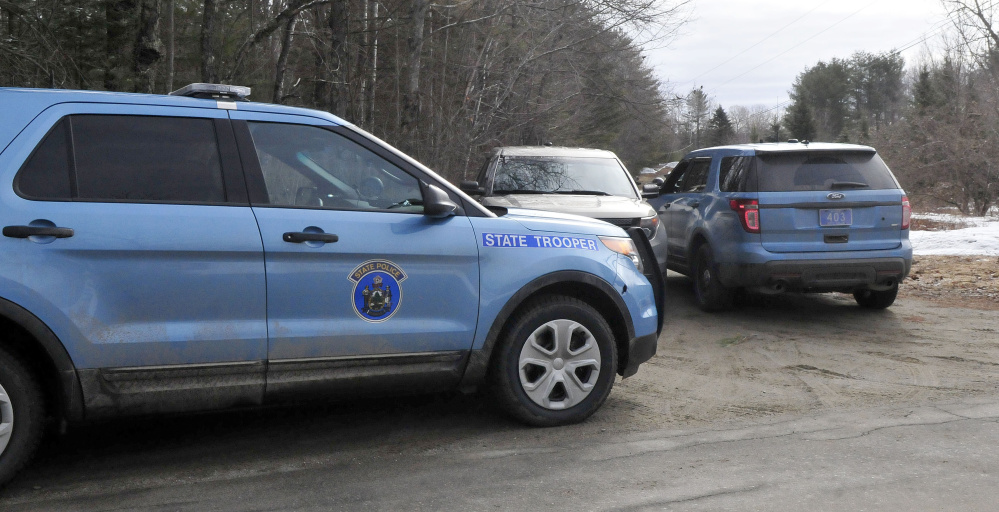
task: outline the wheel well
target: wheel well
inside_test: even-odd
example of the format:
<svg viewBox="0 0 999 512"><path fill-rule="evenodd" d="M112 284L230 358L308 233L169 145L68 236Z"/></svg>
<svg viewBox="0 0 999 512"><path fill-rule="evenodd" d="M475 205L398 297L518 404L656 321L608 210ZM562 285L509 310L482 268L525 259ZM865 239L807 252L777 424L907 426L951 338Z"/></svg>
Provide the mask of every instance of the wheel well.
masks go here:
<svg viewBox="0 0 999 512"><path fill-rule="evenodd" d="M41 344L21 325L8 317L0 316L0 332L5 333L0 339L0 346L20 359L23 364L38 378L46 401L49 406L48 410L54 413L65 410L62 388L57 367Z"/></svg>
<svg viewBox="0 0 999 512"><path fill-rule="evenodd" d="M523 299L510 317L514 316L524 309L526 305L539 296L548 295L565 295L579 299L596 309L608 322L615 340L618 356L618 364L617 373L622 373L627 365L629 346L629 334L626 321L612 299L599 289L586 283L576 282L559 282L542 287ZM509 327L509 321L502 329L501 336L505 336Z"/></svg>
<svg viewBox="0 0 999 512"><path fill-rule="evenodd" d="M691 240L690 245L688 251L688 262L692 261L696 255L696 252L700 246L708 243L706 237L702 234L698 232Z"/></svg>

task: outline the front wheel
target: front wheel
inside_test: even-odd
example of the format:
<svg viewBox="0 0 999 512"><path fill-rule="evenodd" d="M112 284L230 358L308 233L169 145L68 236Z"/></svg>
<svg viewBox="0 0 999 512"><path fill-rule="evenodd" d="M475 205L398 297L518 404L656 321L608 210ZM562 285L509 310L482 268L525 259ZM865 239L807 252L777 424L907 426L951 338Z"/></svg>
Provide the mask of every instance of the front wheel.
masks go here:
<svg viewBox="0 0 999 512"><path fill-rule="evenodd" d="M884 309L892 305L896 298L898 291L898 282L893 287L887 290L880 291L865 289L855 291L853 295L857 303L862 307L872 309Z"/></svg>
<svg viewBox="0 0 999 512"><path fill-rule="evenodd" d="M728 309L732 306L736 290L724 286L719 279L718 268L711 247L705 242L696 249L692 273L695 297L700 308L705 311L716 311Z"/></svg>
<svg viewBox="0 0 999 512"><path fill-rule="evenodd" d="M510 320L509 328L493 356L491 388L502 408L517 419L534 426L555 426L580 422L594 413L603 403L611 390L617 365L617 355L612 333L605 319L592 307L580 300L564 296L545 296L532 301Z"/></svg>
<svg viewBox="0 0 999 512"><path fill-rule="evenodd" d="M45 414L43 397L39 384L21 362L5 350L0 349L0 486L10 480L32 457L41 439Z"/></svg>

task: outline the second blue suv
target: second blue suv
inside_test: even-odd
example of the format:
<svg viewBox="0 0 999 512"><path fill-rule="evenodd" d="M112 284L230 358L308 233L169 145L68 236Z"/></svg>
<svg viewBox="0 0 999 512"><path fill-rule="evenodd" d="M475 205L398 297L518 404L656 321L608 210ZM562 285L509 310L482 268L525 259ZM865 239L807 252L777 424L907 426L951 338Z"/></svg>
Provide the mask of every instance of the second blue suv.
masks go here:
<svg viewBox="0 0 999 512"><path fill-rule="evenodd" d="M860 306L882 310L894 303L899 283L909 274L912 252L908 238L911 209L904 191L873 148L859 145L798 142L793 140L786 143L748 144L701 149L687 154L663 183L659 197L648 200L657 209L668 234L668 268L693 278L695 296L701 308L708 311L729 308L738 288L769 293L788 291L852 293Z"/></svg>

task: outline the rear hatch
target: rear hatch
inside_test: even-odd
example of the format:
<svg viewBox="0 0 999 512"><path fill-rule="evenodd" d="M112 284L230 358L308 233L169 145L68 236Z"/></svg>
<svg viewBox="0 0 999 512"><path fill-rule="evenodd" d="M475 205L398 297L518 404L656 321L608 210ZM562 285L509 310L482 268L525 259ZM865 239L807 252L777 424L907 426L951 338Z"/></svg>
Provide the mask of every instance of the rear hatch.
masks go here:
<svg viewBox="0 0 999 512"><path fill-rule="evenodd" d="M805 151L758 153L755 172L758 182L762 247L771 252L828 252L896 249L902 242L902 191L886 165L874 151Z"/></svg>

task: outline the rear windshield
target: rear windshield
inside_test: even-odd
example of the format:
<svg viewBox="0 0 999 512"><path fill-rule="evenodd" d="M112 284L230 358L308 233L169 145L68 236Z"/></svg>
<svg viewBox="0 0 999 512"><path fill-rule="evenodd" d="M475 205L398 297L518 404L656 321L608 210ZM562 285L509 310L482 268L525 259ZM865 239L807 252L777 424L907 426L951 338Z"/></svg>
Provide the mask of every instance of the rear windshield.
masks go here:
<svg viewBox="0 0 999 512"><path fill-rule="evenodd" d="M897 189L898 185L887 167L875 152L837 152L797 152L764 154L758 155L757 168L758 180L758 190L762 192L868 189L873 190Z"/></svg>
<svg viewBox="0 0 999 512"><path fill-rule="evenodd" d="M543 192L572 193L598 193L617 196L637 197L631 177L616 159L607 158L533 157L502 157L497 165L493 187L493 194Z"/></svg>

